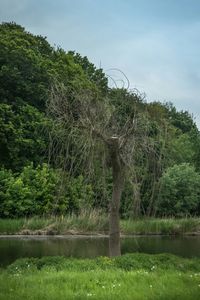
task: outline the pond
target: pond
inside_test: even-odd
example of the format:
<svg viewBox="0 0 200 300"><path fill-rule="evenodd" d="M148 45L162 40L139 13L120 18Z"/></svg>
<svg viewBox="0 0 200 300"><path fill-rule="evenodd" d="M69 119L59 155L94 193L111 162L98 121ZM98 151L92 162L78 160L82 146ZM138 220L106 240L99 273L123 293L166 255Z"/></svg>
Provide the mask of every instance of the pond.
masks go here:
<svg viewBox="0 0 200 300"><path fill-rule="evenodd" d="M108 237L102 236L99 237L95 236L56 236L52 237L46 236L29 236L13 237L5 236L7 237L0 236L0 266L3 267L9 264L18 258L27 257L55 256L59 255L68 257L91 258L98 256L109 256L109 242ZM186 257L200 257L200 236L184 236L180 237L166 236L136 236L132 237L123 237L121 240L121 244L122 254L135 252L152 253L170 253Z"/></svg>

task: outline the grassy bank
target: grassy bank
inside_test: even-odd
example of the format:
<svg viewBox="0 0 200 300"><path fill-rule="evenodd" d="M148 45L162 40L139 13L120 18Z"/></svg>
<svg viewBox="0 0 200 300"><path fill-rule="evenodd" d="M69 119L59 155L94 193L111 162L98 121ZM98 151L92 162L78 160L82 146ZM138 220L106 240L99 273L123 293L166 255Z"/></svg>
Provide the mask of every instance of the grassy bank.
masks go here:
<svg viewBox="0 0 200 300"><path fill-rule="evenodd" d="M51 235L60 234L81 234L94 232L95 233L99 232L103 233L108 231L108 223L107 218L104 214L100 214L100 213L94 210L89 212L83 212L78 216L74 214L66 216L56 217L34 217L30 218L10 219L0 219L0 234L40 234L38 235L47 234Z"/></svg>
<svg viewBox="0 0 200 300"><path fill-rule="evenodd" d="M162 254L158 255L132 254L112 259L101 257L94 259L86 259L82 260L59 257L44 257L41 259L24 259L16 261L5 270L0 270L0 299L14 300L33 299L41 300L48 299L103 299L173 299L187 299L198 300L200 293L200 259L185 259L170 255Z"/></svg>
<svg viewBox="0 0 200 300"><path fill-rule="evenodd" d="M78 216L72 215L61 217L47 217L49 218L41 217L26 218L14 219L0 219L0 234L23 234L27 235L32 234L46 235L47 234L51 235L60 234L76 234L99 233L108 233L108 220L105 214L94 211L89 212L83 212ZM166 219L152 218L144 218L135 220L131 219L125 220L121 220L121 234L169 234L173 235L188 234L200 234L200 218L186 218L178 219L170 218Z"/></svg>
<svg viewBox="0 0 200 300"><path fill-rule="evenodd" d="M200 218L184 218L180 219L170 218L146 218L148 219L143 218L145 219L134 220L128 219L130 220L121 220L121 231L126 234L164 234L162 235L168 234L172 235L189 234L193 233L194 234L200 234Z"/></svg>

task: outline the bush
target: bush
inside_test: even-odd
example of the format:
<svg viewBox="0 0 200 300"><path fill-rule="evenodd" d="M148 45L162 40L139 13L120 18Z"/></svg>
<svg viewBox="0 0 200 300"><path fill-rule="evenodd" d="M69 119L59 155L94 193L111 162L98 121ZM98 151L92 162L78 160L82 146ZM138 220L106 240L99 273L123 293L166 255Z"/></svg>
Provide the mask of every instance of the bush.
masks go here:
<svg viewBox="0 0 200 300"><path fill-rule="evenodd" d="M197 213L197 210L200 203L200 175L195 171L194 167L186 163L184 163L179 165L175 165L167 170L163 175L160 180L160 188L161 186L159 197L158 207L157 207L159 215L172 216L184 216Z"/></svg>
<svg viewBox="0 0 200 300"><path fill-rule="evenodd" d="M70 211L74 211L79 212L84 207L90 208L92 206L93 194L91 186L85 184L82 176L75 178L71 178L60 172L60 171L49 168L47 164L38 165L35 169L31 163L31 165L24 167L20 174L12 174L11 172L4 169L0 171L0 216L13 218L16 217L21 217L33 215L54 214L64 214Z"/></svg>

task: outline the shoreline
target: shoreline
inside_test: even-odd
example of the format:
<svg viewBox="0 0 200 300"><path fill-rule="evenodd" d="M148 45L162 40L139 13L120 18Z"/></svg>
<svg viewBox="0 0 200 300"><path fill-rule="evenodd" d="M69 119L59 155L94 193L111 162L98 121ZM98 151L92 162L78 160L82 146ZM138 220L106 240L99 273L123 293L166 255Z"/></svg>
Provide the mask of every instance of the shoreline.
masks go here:
<svg viewBox="0 0 200 300"><path fill-rule="evenodd" d="M14 219L0 219L0 236L78 236L108 236L109 230L108 217L91 213L89 214L74 216L66 216L61 218L57 217L38 217ZM188 236L200 236L200 218L183 218L179 219L171 218L150 218L132 219L120 220L120 230L121 236Z"/></svg>
<svg viewBox="0 0 200 300"><path fill-rule="evenodd" d="M6 234L0 234L0 239L7 238L35 238L56 238L60 239L75 238L109 238L109 234L94 232L77 233L73 234L45 234L39 234L32 232L34 233L26 234L22 234L18 233L14 234L10 234L4 233ZM158 233L149 233L141 234L137 233L129 234L120 234L120 238L124 238L145 237L165 237L163 236L170 237L200 237L200 232L188 232L184 233L174 234L164 233L166 234Z"/></svg>

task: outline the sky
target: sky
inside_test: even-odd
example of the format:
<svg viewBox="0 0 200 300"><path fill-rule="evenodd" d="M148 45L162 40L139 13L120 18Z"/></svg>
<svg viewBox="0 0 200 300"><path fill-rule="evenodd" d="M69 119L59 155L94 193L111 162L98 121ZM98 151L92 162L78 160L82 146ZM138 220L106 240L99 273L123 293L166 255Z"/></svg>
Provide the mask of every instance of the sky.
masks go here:
<svg viewBox="0 0 200 300"><path fill-rule="evenodd" d="M200 129L200 0L0 0L0 22L13 21L21 25L34 34L46 36L51 45L60 46L66 51L73 50L85 56L98 67L102 67L106 74L114 79L119 87L128 83L122 73L114 69L120 69L129 80L131 89L136 88L142 93L146 94L147 101L159 101L163 102L170 101L180 110L188 110L193 116Z"/></svg>

